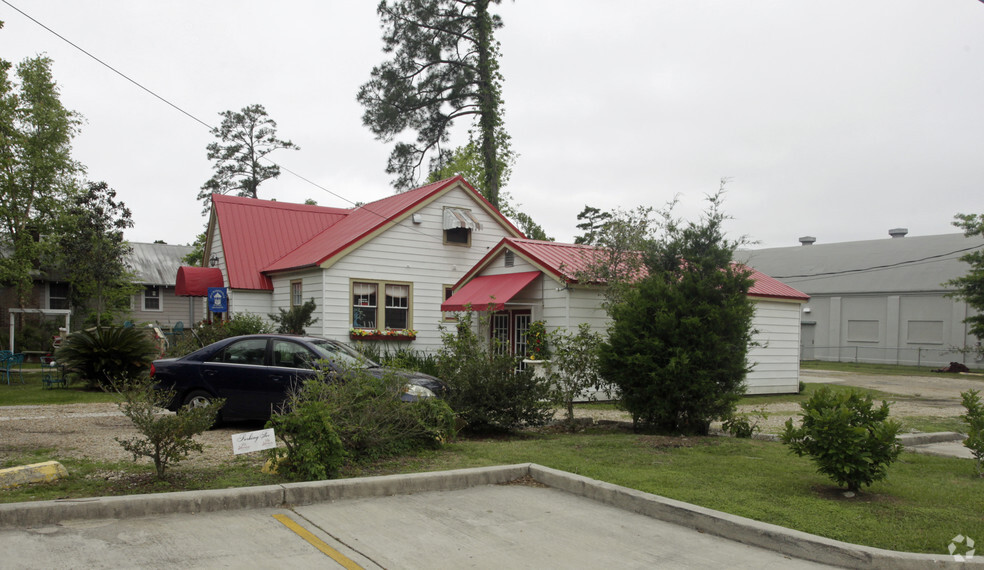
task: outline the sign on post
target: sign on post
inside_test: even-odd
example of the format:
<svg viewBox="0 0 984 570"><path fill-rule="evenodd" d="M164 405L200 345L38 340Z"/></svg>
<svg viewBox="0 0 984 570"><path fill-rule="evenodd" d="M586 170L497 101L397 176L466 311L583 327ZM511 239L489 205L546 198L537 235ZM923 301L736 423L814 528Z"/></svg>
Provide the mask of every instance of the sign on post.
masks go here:
<svg viewBox="0 0 984 570"><path fill-rule="evenodd" d="M226 287L208 287L208 310L212 313L224 313L228 312L228 292Z"/></svg>

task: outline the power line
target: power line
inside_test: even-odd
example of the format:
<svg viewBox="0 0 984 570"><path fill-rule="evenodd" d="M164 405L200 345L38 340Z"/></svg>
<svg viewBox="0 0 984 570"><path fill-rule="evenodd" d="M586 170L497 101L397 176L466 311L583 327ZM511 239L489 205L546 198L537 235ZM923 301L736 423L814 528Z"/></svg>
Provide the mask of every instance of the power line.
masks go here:
<svg viewBox="0 0 984 570"><path fill-rule="evenodd" d="M776 279L819 278L830 277L841 275L877 271L909 265L925 263L939 260L945 257L978 249L983 246L972 246L945 253L929 256L922 258L897 262L889 264L844 270L806 274L770 276Z"/></svg>
<svg viewBox="0 0 984 570"><path fill-rule="evenodd" d="M118 70L90 52L86 50L12 4L7 0L0 0L9 7L68 44L145 92L213 132L215 128L199 118ZM368 212L377 216L388 222L396 222L393 217L378 213L347 198L321 185L266 157L261 159L301 180L357 208L361 208ZM429 237L431 235L412 227L410 229Z"/></svg>

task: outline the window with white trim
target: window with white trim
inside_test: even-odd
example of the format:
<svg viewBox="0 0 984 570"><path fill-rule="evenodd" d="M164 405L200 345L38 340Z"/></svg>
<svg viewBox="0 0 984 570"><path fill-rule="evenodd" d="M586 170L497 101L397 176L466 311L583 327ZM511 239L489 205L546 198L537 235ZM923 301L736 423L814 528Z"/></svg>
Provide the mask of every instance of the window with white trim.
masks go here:
<svg viewBox="0 0 984 570"><path fill-rule="evenodd" d="M352 327L359 329L372 329L381 330L390 329L399 330L412 328L410 313L411 284L404 283L353 281L351 290L353 302L352 309Z"/></svg>
<svg viewBox="0 0 984 570"><path fill-rule="evenodd" d="M142 306L144 311L162 311L163 309L161 299L161 286L149 285L144 288Z"/></svg>
<svg viewBox="0 0 984 570"><path fill-rule="evenodd" d="M293 307L303 305L303 285L301 280L295 280L290 282L290 306Z"/></svg>

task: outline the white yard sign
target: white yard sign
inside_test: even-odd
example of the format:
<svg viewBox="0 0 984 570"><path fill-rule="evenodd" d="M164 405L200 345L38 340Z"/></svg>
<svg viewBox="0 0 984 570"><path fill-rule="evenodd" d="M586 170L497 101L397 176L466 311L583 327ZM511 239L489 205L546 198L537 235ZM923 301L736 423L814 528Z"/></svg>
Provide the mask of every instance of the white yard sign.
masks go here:
<svg viewBox="0 0 984 570"><path fill-rule="evenodd" d="M234 454L240 454L275 448L276 446L276 441L273 428L256 431L241 433L232 435L233 450Z"/></svg>

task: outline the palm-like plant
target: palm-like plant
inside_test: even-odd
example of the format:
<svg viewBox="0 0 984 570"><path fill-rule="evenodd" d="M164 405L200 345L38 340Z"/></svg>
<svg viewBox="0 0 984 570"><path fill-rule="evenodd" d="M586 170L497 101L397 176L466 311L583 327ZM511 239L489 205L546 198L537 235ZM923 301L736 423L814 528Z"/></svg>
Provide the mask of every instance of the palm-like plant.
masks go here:
<svg viewBox="0 0 984 570"><path fill-rule="evenodd" d="M127 382L136 378L149 368L156 351L154 344L143 330L131 327L103 327L72 333L55 353L56 361L79 374L92 387L110 387L116 382Z"/></svg>

